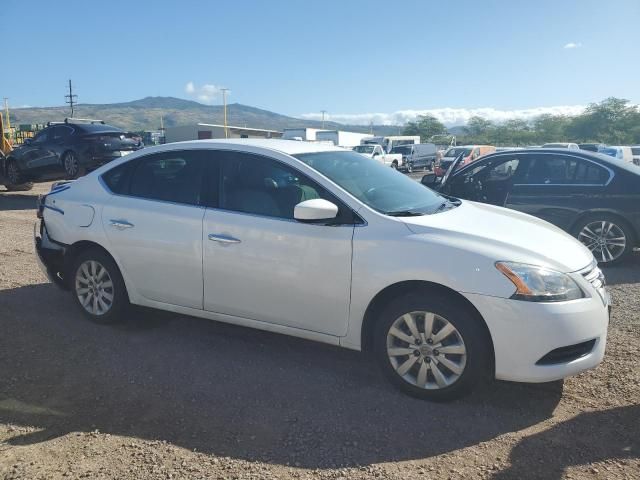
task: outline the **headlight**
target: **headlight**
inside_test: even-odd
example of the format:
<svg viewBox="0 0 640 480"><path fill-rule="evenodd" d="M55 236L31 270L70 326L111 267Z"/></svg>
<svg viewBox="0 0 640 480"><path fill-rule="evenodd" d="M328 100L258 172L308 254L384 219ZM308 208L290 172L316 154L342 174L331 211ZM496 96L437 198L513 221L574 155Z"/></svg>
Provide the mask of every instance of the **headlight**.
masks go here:
<svg viewBox="0 0 640 480"><path fill-rule="evenodd" d="M571 277L566 274L537 266L510 262L496 262L496 268L506 276L516 287L516 291L511 298L521 300L540 302L555 302L572 300L581 298L585 295L580 288Z"/></svg>

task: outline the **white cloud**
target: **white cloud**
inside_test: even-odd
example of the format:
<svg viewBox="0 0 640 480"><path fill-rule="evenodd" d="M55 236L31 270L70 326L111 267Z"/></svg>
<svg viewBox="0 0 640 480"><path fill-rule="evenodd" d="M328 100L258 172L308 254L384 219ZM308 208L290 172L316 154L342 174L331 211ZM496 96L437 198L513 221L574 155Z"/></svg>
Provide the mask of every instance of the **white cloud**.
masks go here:
<svg viewBox="0 0 640 480"><path fill-rule="evenodd" d="M402 110L390 113L331 114L324 119L346 124L365 125L372 123L379 125L403 125L409 121L415 120L420 115L432 115L447 126L465 125L472 116L479 116L498 123L511 119L517 119L530 120L543 114L564 115L577 115L583 112L585 107L580 105L567 106L537 107L536 108L513 110L502 110L489 107L472 109L458 108L443 108L419 110ZM305 119L322 120L322 113L305 113L300 116Z"/></svg>
<svg viewBox="0 0 640 480"><path fill-rule="evenodd" d="M211 84L205 84L201 86L196 86L193 81L189 81L185 86L185 93L203 103L209 104L213 102L221 93L221 87Z"/></svg>
<svg viewBox="0 0 640 480"><path fill-rule="evenodd" d="M574 49L582 47L582 44L579 42L570 42L566 44L565 44L563 48L566 49Z"/></svg>

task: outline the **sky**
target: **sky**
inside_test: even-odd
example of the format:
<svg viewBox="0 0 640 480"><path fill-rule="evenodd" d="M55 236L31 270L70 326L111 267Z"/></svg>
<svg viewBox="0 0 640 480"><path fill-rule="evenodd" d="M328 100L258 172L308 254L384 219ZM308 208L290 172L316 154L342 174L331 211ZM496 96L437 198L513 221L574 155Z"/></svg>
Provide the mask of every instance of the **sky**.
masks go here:
<svg viewBox="0 0 640 480"><path fill-rule="evenodd" d="M401 124L422 113L432 113L449 125L460 124L476 113L498 122L508 118L531 118L541 113L578 113L588 104L614 95L640 104L640 53L638 35L640 0L460 0L456 1L398 0L228 0L120 0L100 1L1 0L0 15L4 66L0 79L0 96L8 97L11 107L63 105L67 81L71 77L80 103L113 103L153 96L173 96L215 105L222 102L220 88L229 88L228 100L302 118L319 118L325 109L328 119L348 123Z"/></svg>

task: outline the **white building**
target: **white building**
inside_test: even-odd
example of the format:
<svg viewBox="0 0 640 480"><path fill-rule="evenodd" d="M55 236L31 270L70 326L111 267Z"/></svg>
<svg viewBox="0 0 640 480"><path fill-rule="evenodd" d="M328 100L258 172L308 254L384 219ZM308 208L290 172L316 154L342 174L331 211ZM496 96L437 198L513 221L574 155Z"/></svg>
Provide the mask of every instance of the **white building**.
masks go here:
<svg viewBox="0 0 640 480"><path fill-rule="evenodd" d="M323 129L304 127L300 128L285 128L283 131L282 138L291 140L314 141L318 140L317 137L317 133L327 131Z"/></svg>
<svg viewBox="0 0 640 480"><path fill-rule="evenodd" d="M171 127L165 128L165 139L166 143L192 140L207 139L240 138L282 138L282 132L274 130L262 129L234 126L227 126L228 136L225 135L225 129L224 125L200 123L196 124Z"/></svg>
<svg viewBox="0 0 640 480"><path fill-rule="evenodd" d="M316 139L318 141L326 141L330 142L334 145L350 149L361 144L361 141L366 139L373 138L373 135L369 134L336 130L330 130L324 131L317 132Z"/></svg>

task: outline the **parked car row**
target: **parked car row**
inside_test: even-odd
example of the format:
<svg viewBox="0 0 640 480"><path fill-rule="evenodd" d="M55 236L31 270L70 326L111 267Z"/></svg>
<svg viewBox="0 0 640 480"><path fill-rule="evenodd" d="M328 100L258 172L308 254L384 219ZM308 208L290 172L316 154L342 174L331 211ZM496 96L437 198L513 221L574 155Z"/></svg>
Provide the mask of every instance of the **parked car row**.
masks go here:
<svg viewBox="0 0 640 480"><path fill-rule="evenodd" d="M596 259L602 264L613 264L621 261L640 245L640 169L628 163L618 161L606 155L578 149L547 149L539 148L500 152L488 155L457 170L457 164L464 164L464 151L449 167L444 176L439 178L432 174L424 176L421 183L451 196L518 210L550 222L574 236L590 249ZM552 250L556 247L551 244L547 247Z"/></svg>

